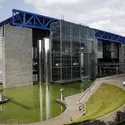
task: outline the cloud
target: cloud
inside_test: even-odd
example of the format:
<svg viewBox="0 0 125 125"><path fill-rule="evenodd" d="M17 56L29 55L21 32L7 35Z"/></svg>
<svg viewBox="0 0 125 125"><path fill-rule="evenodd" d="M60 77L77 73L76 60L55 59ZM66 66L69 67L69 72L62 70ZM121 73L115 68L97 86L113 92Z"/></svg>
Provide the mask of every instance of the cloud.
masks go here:
<svg viewBox="0 0 125 125"><path fill-rule="evenodd" d="M0 0L0 9L3 7L2 4L7 1L5 0Z"/></svg>
<svg viewBox="0 0 125 125"><path fill-rule="evenodd" d="M64 15L64 19L73 22L80 23L86 25L88 25L93 28L96 28L119 34L125 36L125 29L124 31L125 23L125 1L123 0L82 0L24 0L25 4L29 4L35 7L38 13L43 14L54 17L59 18L62 16L60 15Z"/></svg>
<svg viewBox="0 0 125 125"><path fill-rule="evenodd" d="M37 2L39 3L50 4L48 5L53 4L59 4L57 3L62 4L74 4L82 0L38 0ZM25 3L31 3L36 0L24 0Z"/></svg>

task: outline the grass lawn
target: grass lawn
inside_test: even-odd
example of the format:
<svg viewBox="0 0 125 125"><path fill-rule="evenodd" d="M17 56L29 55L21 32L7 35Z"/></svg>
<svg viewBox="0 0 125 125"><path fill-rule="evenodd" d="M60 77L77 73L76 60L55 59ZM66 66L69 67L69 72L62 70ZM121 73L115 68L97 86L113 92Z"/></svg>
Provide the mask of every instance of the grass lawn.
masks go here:
<svg viewBox="0 0 125 125"><path fill-rule="evenodd" d="M120 88L117 87L113 85L106 83L105 83L101 85L98 89L90 98L86 103L87 110L86 111L86 115L82 116L78 119L76 120L72 123L70 124L77 123L89 120L93 120L97 118L105 115L119 108L124 104L125 104L125 91Z"/></svg>

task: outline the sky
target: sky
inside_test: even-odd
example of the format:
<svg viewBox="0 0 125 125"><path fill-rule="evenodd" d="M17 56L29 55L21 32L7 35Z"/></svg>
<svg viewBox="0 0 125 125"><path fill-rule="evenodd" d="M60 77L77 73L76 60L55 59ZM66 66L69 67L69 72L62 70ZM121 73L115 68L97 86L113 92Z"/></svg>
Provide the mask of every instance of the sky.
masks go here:
<svg viewBox="0 0 125 125"><path fill-rule="evenodd" d="M86 25L90 27L103 30L121 35L125 36L125 0L0 0L0 22L9 17L12 15L12 12L11 12L13 8L31 12L49 16L59 18L59 19L63 18L68 21L73 22L80 24Z"/></svg>

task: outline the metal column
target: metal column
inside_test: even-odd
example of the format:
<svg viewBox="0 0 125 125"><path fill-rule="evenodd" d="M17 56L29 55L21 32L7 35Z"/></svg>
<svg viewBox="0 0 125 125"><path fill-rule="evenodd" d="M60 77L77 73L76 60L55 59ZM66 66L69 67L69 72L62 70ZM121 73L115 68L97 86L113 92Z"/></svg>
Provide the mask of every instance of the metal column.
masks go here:
<svg viewBox="0 0 125 125"><path fill-rule="evenodd" d="M39 81L41 85L42 77L42 67L41 63L42 63L41 59L42 55L42 40L38 40L39 50Z"/></svg>

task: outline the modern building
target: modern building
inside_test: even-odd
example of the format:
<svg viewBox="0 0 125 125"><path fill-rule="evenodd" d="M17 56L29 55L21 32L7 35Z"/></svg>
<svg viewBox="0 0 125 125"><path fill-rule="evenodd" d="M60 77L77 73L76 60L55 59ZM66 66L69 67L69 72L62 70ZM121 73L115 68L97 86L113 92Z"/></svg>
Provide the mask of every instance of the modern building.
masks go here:
<svg viewBox="0 0 125 125"><path fill-rule="evenodd" d="M90 28L86 26L80 24L76 24L62 20L45 16L14 9L12 11L12 17L9 18L0 23L0 78L1 82L5 88L22 86L29 85L36 83L40 81L44 82L63 83L81 80L88 78L94 78L98 76L112 75L113 74L124 73L125 69L125 37L112 33Z"/></svg>

